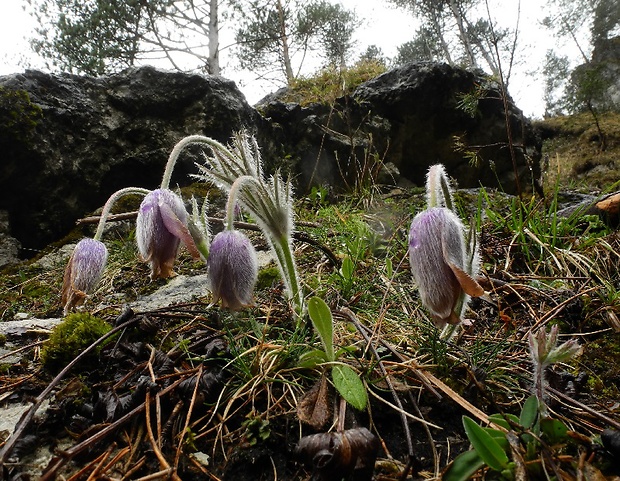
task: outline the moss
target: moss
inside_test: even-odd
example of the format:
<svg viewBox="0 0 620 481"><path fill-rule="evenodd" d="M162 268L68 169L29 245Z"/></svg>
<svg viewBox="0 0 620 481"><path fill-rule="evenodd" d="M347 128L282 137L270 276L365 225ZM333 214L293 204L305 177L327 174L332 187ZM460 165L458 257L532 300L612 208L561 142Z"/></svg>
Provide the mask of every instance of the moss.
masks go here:
<svg viewBox="0 0 620 481"><path fill-rule="evenodd" d="M58 371L68 364L79 354L94 342L111 330L111 325L101 319L86 313L75 313L67 316L65 320L54 329L50 337L42 349L41 354L41 359L44 366L51 371ZM96 362L96 356L105 343L100 346L80 364L80 369L86 369Z"/></svg>
<svg viewBox="0 0 620 481"><path fill-rule="evenodd" d="M12 320L18 312L27 312L35 317L45 317L56 316L58 312L61 283L62 269L47 270L43 268L32 260L8 266L0 271L0 307L1 313L0 320Z"/></svg>
<svg viewBox="0 0 620 481"><path fill-rule="evenodd" d="M31 138L38 123L42 117L42 111L40 107L32 102L27 91L23 90L16 90L4 87L0 87L0 141L7 139L15 139L22 142L26 142Z"/></svg>
<svg viewBox="0 0 620 481"><path fill-rule="evenodd" d="M260 270L258 274L257 289L266 289L270 287L277 281L281 278L280 273L278 268L274 266L270 267L266 267Z"/></svg>

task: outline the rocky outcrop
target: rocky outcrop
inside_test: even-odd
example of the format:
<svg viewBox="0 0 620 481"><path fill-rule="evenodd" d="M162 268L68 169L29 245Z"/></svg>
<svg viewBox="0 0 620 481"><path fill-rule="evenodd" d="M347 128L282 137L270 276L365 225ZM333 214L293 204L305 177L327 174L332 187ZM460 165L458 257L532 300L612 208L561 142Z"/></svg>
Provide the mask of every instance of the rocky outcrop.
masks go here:
<svg viewBox="0 0 620 481"><path fill-rule="evenodd" d="M234 132L245 127L256 134L268 170L283 168L293 174L300 193L317 184L329 184L339 189L376 181L382 172L384 181L422 184L427 167L441 161L461 187L496 186L498 178L506 192L515 192L514 170L507 145L506 124L498 88L481 74L438 64L413 64L390 71L358 87L352 94L328 103L305 106L283 102L281 95L274 94L252 108L233 82L220 77L166 72L149 67L135 68L116 75L98 78L30 71L0 78L0 210L8 213L9 233L20 242L28 255L65 235L79 218L98 208L113 191L126 186L158 187L169 152L178 140L190 134L204 134L226 143ZM522 187L531 186L538 173L539 146L530 124L510 101L509 118ZM172 185L190 184L189 172L196 172L194 162L201 159L198 147L183 155L172 179ZM458 105L474 98L474 107L467 112ZM471 164L469 150L479 153L477 166Z"/></svg>
<svg viewBox="0 0 620 481"><path fill-rule="evenodd" d="M145 67L130 70L118 75L100 78L82 77L68 74L56 75L32 71L0 78L0 128L0 209L7 210L12 233L26 249L38 249L57 239L71 229L77 219L99 207L113 191L126 186L158 187L170 151L176 142L187 135L201 133L226 143L234 131L257 124L257 115L233 82L219 77L164 72ZM187 172L195 172L193 161L198 158L188 155L183 158L175 170L172 184L188 184ZM7 124L16 113L23 118L22 122Z"/></svg>
<svg viewBox="0 0 620 481"><path fill-rule="evenodd" d="M303 187L318 183L353 185L360 175L366 175L380 163L395 166L403 177L416 185L424 185L426 169L436 163L442 163L462 188L483 186L500 187L508 193L516 193L517 188L506 127L507 122L498 84L491 81L481 72L471 71L435 63L416 63L393 69L359 86L352 95L338 99L333 105L313 104L305 107L279 101L277 95L269 97L256 107L272 122L281 144L287 145L289 154L298 161L297 170ZM508 122L513 140L516 165L522 190L528 190L538 178L541 143L530 123L509 97L508 102Z"/></svg>

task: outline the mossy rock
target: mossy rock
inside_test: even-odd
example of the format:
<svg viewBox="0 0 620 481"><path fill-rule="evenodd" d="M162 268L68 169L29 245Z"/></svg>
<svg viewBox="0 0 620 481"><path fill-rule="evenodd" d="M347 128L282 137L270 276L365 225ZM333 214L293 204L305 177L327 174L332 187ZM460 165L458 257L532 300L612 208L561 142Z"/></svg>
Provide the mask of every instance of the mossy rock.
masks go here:
<svg viewBox="0 0 620 481"><path fill-rule="evenodd" d="M100 338L111 330L112 326L105 321L87 313L75 313L67 316L65 320L56 327L42 349L41 358L43 365L49 370L55 372L62 369L83 351ZM87 370L95 364L98 354L103 346L111 340L108 340L83 359L79 366L79 370Z"/></svg>
<svg viewBox="0 0 620 481"><path fill-rule="evenodd" d="M32 102L27 91L23 90L16 90L4 87L0 87L0 143L7 137L16 139L22 142L28 141L31 137L38 123L42 118L42 111L40 107Z"/></svg>

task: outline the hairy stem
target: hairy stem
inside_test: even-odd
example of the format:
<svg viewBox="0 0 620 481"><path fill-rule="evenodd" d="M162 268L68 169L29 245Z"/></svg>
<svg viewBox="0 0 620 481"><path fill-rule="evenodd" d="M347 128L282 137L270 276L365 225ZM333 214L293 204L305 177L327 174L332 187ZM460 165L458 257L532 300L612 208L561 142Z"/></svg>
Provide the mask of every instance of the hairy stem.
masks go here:
<svg viewBox="0 0 620 481"><path fill-rule="evenodd" d="M145 188L132 187L129 187L118 190L109 197L104 206L99 221L96 232L94 236L94 240L100 240L103 234L104 227L111 209L117 200L123 196L132 194L147 195L151 192Z"/></svg>

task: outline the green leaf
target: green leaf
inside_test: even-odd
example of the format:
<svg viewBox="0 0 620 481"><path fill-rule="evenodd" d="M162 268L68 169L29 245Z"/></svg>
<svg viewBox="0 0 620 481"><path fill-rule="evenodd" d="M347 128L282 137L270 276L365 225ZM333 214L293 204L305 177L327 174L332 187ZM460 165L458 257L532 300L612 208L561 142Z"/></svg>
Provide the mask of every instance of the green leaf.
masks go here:
<svg viewBox="0 0 620 481"><path fill-rule="evenodd" d="M332 366L332 377L334 385L340 394L350 405L359 410L365 410L368 401L368 397L365 386L355 371L350 366L342 364L336 364Z"/></svg>
<svg viewBox="0 0 620 481"><path fill-rule="evenodd" d="M549 418L545 418L540 420L540 426L542 434L544 435L550 444L554 444L562 442L566 440L568 429L566 425L562 421L555 419Z"/></svg>
<svg viewBox="0 0 620 481"><path fill-rule="evenodd" d="M463 416L463 424L469 440L481 459L491 468L500 472L507 467L509 461L505 452L493 437L474 421L467 416Z"/></svg>
<svg viewBox="0 0 620 481"><path fill-rule="evenodd" d="M487 427L481 429L483 429L493 438L504 451L507 451L509 448L509 443L505 433L499 430Z"/></svg>
<svg viewBox="0 0 620 481"><path fill-rule="evenodd" d="M534 424L536 420L539 410L539 403L538 399L535 395L531 395L525 402L521 411L519 420L519 424L526 429L530 429Z"/></svg>
<svg viewBox="0 0 620 481"><path fill-rule="evenodd" d="M390 257L387 257L385 260L386 276L390 279L392 278L393 272L393 266L392 261Z"/></svg>
<svg viewBox="0 0 620 481"><path fill-rule="evenodd" d="M495 414L489 415L489 421L507 430L513 429L513 426L519 424L519 418L512 414L501 414L497 413ZM515 425L511 425L512 422Z"/></svg>
<svg viewBox="0 0 620 481"><path fill-rule="evenodd" d="M308 314L324 346L326 355L328 360L333 362L335 359L335 355L333 345L333 319L331 311L325 302L321 298L314 296L308 302Z"/></svg>
<svg viewBox="0 0 620 481"><path fill-rule="evenodd" d="M314 349L301 355L297 363L298 367L310 369L315 367L319 364L322 364L329 361L328 360L325 352L319 349Z"/></svg>
<svg viewBox="0 0 620 481"><path fill-rule="evenodd" d="M341 358L340 357L344 354L348 354L352 355L359 350L358 346L346 346L342 347L335 352L335 359Z"/></svg>
<svg viewBox="0 0 620 481"><path fill-rule="evenodd" d="M470 479L474 473L484 466L484 462L475 450L471 450L462 453L455 458L442 477L443 481L466 481Z"/></svg>
<svg viewBox="0 0 620 481"><path fill-rule="evenodd" d="M353 262L349 256L345 256L343 259L342 264L340 271L341 274L344 279L348 280L352 279L353 275L354 269L355 268Z"/></svg>

